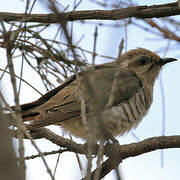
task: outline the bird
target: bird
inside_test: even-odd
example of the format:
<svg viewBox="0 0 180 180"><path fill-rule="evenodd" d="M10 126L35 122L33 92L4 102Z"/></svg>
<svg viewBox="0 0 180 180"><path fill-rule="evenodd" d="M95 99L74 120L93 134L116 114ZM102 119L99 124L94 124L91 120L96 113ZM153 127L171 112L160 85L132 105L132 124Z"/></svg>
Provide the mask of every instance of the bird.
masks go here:
<svg viewBox="0 0 180 180"><path fill-rule="evenodd" d="M136 128L148 111L153 101L153 90L154 84L163 66L166 64L178 60L174 58L162 58L152 51L142 48L136 48L138 49L133 49L123 54L120 58L119 64L117 60L88 68L77 74L73 75L61 85L46 94L34 102L28 103L21 105L22 115L22 119L26 124L26 128L30 131L38 130L39 128L51 125L57 125L61 126L63 130L75 136L86 140L89 136L86 126L88 128L93 140L97 141L101 139L107 139L128 133L131 129ZM114 96L111 106L107 106L110 95ZM85 109L84 113L85 117L82 118L82 100L84 103ZM116 77L115 90L112 95L112 89ZM80 93L82 94L82 98L80 98Z"/></svg>

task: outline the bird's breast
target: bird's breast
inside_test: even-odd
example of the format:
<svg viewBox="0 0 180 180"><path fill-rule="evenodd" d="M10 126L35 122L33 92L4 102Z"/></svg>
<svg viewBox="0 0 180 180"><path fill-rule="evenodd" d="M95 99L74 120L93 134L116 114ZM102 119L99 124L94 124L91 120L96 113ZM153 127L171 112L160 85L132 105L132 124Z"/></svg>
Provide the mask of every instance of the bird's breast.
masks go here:
<svg viewBox="0 0 180 180"><path fill-rule="evenodd" d="M92 133L93 137L97 140L101 138L103 136L101 132L107 132L111 134L113 136L122 135L129 131L133 128L136 127L148 111L152 102L153 94L152 88L148 88L142 87L144 88L139 89L139 91L134 93L129 99L123 102L116 106L110 107L112 108L107 108L101 112L102 111L97 111L97 113L99 113L92 117L91 114L92 112L87 113L87 119L89 123L89 128ZM70 132L76 136L86 139L87 137L87 133L83 125L82 120L79 116L80 120L74 120L74 119L66 121L63 123L62 121L62 126L64 130ZM96 122L98 121L102 121L100 124Z"/></svg>
<svg viewBox="0 0 180 180"><path fill-rule="evenodd" d="M103 114L104 115L103 119L105 119L110 122L111 132L112 132L113 136L122 135L129 131L133 128L137 126L144 116L145 116L149 109L152 103L153 94L151 88L147 89L148 88L142 88L137 92L128 100L124 102L119 104L118 106L114 106L110 109L106 109Z"/></svg>

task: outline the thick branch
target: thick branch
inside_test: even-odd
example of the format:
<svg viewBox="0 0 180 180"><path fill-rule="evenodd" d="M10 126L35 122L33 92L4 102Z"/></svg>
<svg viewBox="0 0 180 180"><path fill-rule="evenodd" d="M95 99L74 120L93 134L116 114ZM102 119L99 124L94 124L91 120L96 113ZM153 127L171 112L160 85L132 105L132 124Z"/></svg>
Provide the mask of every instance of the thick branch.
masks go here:
<svg viewBox="0 0 180 180"><path fill-rule="evenodd" d="M146 153L156 150L161 149L176 148L180 148L180 135L176 135L178 136L164 136L148 138L148 139L135 143L125 145L121 145L117 147L119 152L121 155L120 159L125 159L129 157L132 157ZM40 137L38 138L43 137L52 142L62 147L66 148L70 151L71 151L82 154L86 154L86 146L81 144L78 144L68 139L63 138L60 136L55 134L51 131L47 129L43 128L41 128L31 134L33 138ZM105 152L104 154L108 156L111 154L113 149L111 145L109 146L105 146ZM98 146L94 146L93 154L96 154L98 150Z"/></svg>
<svg viewBox="0 0 180 180"><path fill-rule="evenodd" d="M109 157L102 165L101 173L100 174L100 178L102 178L107 175L110 171L117 168L122 161L122 160L127 158L136 156L153 151L161 149L176 148L180 148L180 135L178 136L165 136L155 137L149 138L140 142L124 145L119 146L112 144L107 144L104 148L104 155L108 156ZM81 154L87 154L87 147L86 145L78 144L68 139L63 138L55 134L49 130L44 128L42 128L31 134L33 135L32 136L41 138L43 137L60 146L66 148L67 151L70 151ZM97 154L98 150L98 145L95 145L92 150L92 154ZM94 176L95 170L92 173L92 177Z"/></svg>
<svg viewBox="0 0 180 180"><path fill-rule="evenodd" d="M137 143L134 143L126 145L120 146L120 149L119 149L121 156L122 159L126 159L125 158L137 156L142 154L157 150L162 149L176 148L180 148L180 135L176 136L165 136L155 137L149 138Z"/></svg>
<svg viewBox="0 0 180 180"><path fill-rule="evenodd" d="M100 176L100 178L102 178L107 175L110 171L118 167L122 160L129 157L133 157L145 153L160 149L175 148L176 148L180 147L180 136L163 136L159 137L155 137L144 140L140 142L126 145L123 145L119 147L119 151L117 151L116 149L115 154L111 149L109 153L112 154L112 153L116 155L117 156L109 156L109 157L102 165L102 170ZM93 176L95 172L96 171L92 172L92 176ZM109 151L110 150L106 148L106 150L107 150Z"/></svg>
<svg viewBox="0 0 180 180"><path fill-rule="evenodd" d="M86 154L86 146L82 145L83 144L78 144L68 139L62 137L54 133L48 129L44 128L42 128L38 129L38 130L31 133L31 136L36 139L36 137L39 138L44 138L50 141L55 144L65 148L70 151L75 152L81 154Z"/></svg>
<svg viewBox="0 0 180 180"><path fill-rule="evenodd" d="M52 23L59 23L60 18L64 21L87 20L93 19L104 20L116 20L128 18L132 17L141 18L150 18L157 17L155 18L164 17L178 15L180 15L180 9L178 8L178 4L179 3L175 2L174 3L170 3L161 5L145 6L141 6L125 8L112 10L94 10L78 11L74 11L68 12L61 14L33 14L27 15L19 13L14 13L0 12L0 19L4 21L16 21L31 22Z"/></svg>

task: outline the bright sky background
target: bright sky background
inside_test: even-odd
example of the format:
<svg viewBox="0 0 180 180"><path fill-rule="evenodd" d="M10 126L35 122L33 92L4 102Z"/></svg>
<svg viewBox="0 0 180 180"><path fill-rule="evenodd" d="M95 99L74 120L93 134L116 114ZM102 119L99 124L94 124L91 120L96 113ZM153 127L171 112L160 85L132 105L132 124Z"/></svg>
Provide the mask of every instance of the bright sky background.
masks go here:
<svg viewBox="0 0 180 180"><path fill-rule="evenodd" d="M161 151L157 151L132 158L129 158L123 161L121 165L121 170L124 180L144 180L142 179L151 180L167 180L171 179L175 180L179 180L180 164L179 166L180 158L180 150L177 149L164 150L164 167L161 167ZM180 87L179 79L180 75L180 62L175 62L164 67L161 74L164 86L166 106L166 135L180 135L179 107L180 95L179 97ZM154 92L154 102L148 114L134 132L141 140L151 137L162 135L162 104L159 79L156 82ZM116 57L118 52L118 48L121 38L125 36L125 32L119 29L107 28L100 27L98 31L97 52L101 54ZM128 50L134 48L141 47L156 51L161 47L166 47L168 42L167 40L150 41L152 38L156 38L154 35L137 28L134 26L128 26L128 37L127 48ZM80 173L75 155L72 153L63 153L60 158L58 169L56 173L56 179L67 180L76 179L80 179ZM34 180L38 179L49 180L50 178L40 158L36 158L35 160L30 160L26 161L27 169L27 180ZM78 41L81 36L85 33L85 39L80 43L81 47L91 50L93 49L94 27L93 25L87 25L81 26L78 22L74 27L74 42ZM25 1L16 0L8 1L0 0L1 4L0 8L0 12L24 12L25 8ZM36 99L40 96L30 88L24 85L21 97L21 103L26 103ZM45 151L58 150L57 146L45 140L36 140L43 153ZM25 78L44 94L45 90L38 80L39 78L35 77L36 81L31 81L35 78L31 74L31 70L27 70L30 72ZM79 9L103 9L99 6L95 6L95 4L85 0L82 4ZM124 144L134 142L137 140L130 134L119 138L120 144ZM141 5L149 5L166 3L174 1L153 0L145 1L140 0ZM53 155L46 157L49 166L53 171L57 159L57 155ZM26 155L38 154L30 143L30 142L26 140ZM45 13L48 11L42 6L38 2L33 10L33 13ZM178 49L167 52L166 57L172 57L176 58L180 56ZM104 179L114 179L114 173L112 172ZM8 92L8 100L13 103L12 95ZM58 133L59 133L59 128L51 127ZM104 61L97 59L96 63L103 63ZM9 85L4 83L6 89L10 88ZM66 1L62 1L67 4L73 1ZM91 61L93 57L89 56L89 60ZM83 142L78 139L75 140L78 142ZM51 36L50 32L47 36ZM81 158L85 162L85 158ZM158 54L161 56L164 54ZM2 60L3 56L0 57Z"/></svg>

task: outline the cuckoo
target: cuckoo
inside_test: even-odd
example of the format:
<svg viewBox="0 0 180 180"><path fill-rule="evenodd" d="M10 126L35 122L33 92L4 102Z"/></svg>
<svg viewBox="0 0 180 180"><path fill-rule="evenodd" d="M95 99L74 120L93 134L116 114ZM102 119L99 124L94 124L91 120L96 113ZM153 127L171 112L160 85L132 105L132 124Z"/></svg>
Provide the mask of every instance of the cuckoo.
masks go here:
<svg viewBox="0 0 180 180"><path fill-rule="evenodd" d="M120 62L115 61L95 66L79 73L79 78L77 78L77 74L72 76L60 86L52 90L34 102L21 105L22 113L22 118L24 122L29 122L26 126L28 130L32 131L44 126L53 125L59 125L67 132L81 138L86 139L89 135L86 130L86 125L92 134L94 140L98 140L102 138L107 139L111 136L116 136L125 134L140 123L142 119L147 113L153 101L153 91L154 83L163 65L177 60L173 58L162 58L151 51L143 48L137 48L139 49L134 49L127 52L120 57ZM82 120L81 107L82 100L84 102L85 110L83 119ZM111 106L107 106L111 94L113 99ZM79 93L83 94L80 101ZM114 86L114 82L116 79L115 88Z"/></svg>

